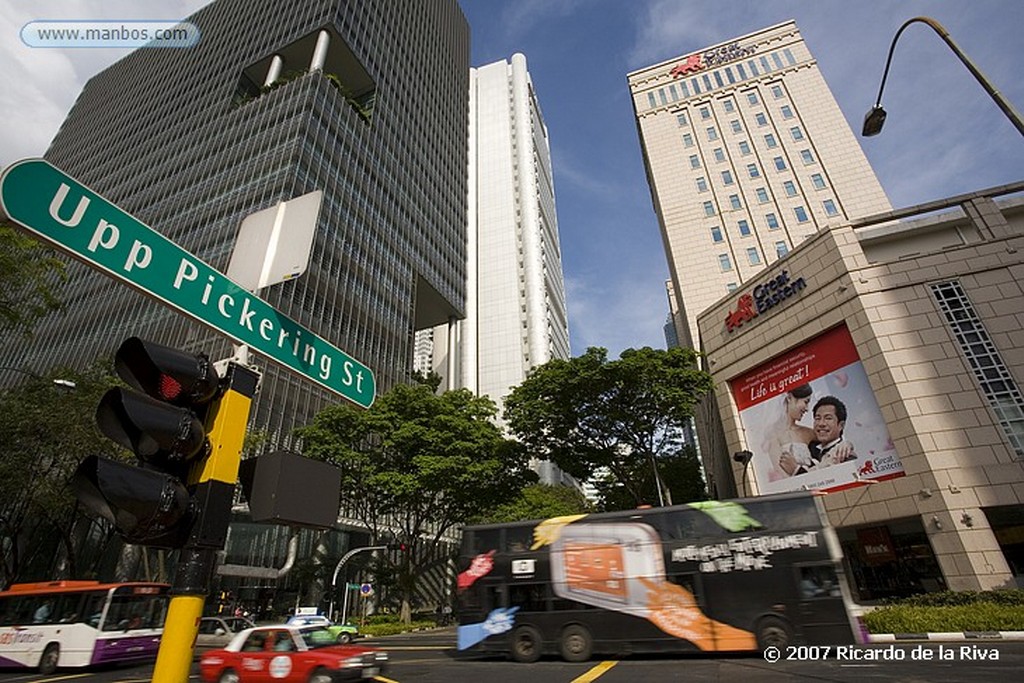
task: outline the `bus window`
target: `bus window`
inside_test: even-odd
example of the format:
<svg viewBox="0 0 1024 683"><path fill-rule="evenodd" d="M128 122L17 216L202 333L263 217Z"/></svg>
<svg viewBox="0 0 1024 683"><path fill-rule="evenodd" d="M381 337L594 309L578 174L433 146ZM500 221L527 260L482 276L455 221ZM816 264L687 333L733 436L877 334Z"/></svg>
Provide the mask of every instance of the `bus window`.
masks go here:
<svg viewBox="0 0 1024 683"><path fill-rule="evenodd" d="M505 530L505 548L510 552L523 552L530 551L533 541L533 530L528 527L514 527Z"/></svg>
<svg viewBox="0 0 1024 683"><path fill-rule="evenodd" d="M799 586L802 599L827 598L840 597L840 589L834 567L830 565L818 565L800 567L800 579Z"/></svg>
<svg viewBox="0 0 1024 683"><path fill-rule="evenodd" d="M668 576L667 581L677 585L689 592L693 597L697 605L703 607L704 603L703 597L698 575L694 573L688 573L686 574L677 574Z"/></svg>
<svg viewBox="0 0 1024 683"><path fill-rule="evenodd" d="M492 550L500 549L500 529L488 529L476 531L471 540L471 547L464 554L472 556Z"/></svg>
<svg viewBox="0 0 1024 683"><path fill-rule="evenodd" d="M521 612L536 612L547 611L547 598L545 588L546 584L512 584L510 587L510 596L509 600L510 606L518 606Z"/></svg>
<svg viewBox="0 0 1024 683"><path fill-rule="evenodd" d="M165 596L144 594L138 595L125 593L115 595L111 601L106 617L101 628L105 631L162 628L163 622L166 610L167 600Z"/></svg>
<svg viewBox="0 0 1024 683"><path fill-rule="evenodd" d="M778 531L804 529L814 529L823 526L816 507L808 505L800 499L791 498L778 500L758 502L753 505L754 509L750 514L764 525L764 531Z"/></svg>

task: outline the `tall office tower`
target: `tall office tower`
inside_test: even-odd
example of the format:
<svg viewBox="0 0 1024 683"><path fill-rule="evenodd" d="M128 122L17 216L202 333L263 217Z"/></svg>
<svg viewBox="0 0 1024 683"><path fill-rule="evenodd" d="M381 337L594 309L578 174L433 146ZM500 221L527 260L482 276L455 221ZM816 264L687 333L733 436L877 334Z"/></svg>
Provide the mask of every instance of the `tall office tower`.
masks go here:
<svg viewBox="0 0 1024 683"><path fill-rule="evenodd" d="M375 373L379 392L410 378L414 333L461 315L464 307L469 28L456 0L397 2L390 0L216 0L188 19L201 29L202 39L191 49L139 49L89 80L47 153L47 159L222 272L227 268L241 220L251 213L318 189L324 193L308 271L297 279L266 288L260 293L271 305L368 365ZM113 352L123 338L136 335L199 352L231 356L229 343L170 310L94 272L78 266L63 291L66 311L45 321L28 349L20 342L0 345L0 365L37 368L58 364L81 365ZM252 425L282 440L322 408L341 399L284 370L256 358L265 371Z"/></svg>
<svg viewBox="0 0 1024 683"><path fill-rule="evenodd" d="M569 358L570 352L567 315L548 135L523 54L514 54L509 62L502 61L470 70L469 97L469 217L466 316L454 326L434 329L435 368L446 380L446 386L468 388L477 394L490 396L499 405L512 388L524 380L529 370L554 358Z"/></svg>
<svg viewBox="0 0 1024 683"><path fill-rule="evenodd" d="M757 277L766 267L815 232L850 219L890 210L891 206L794 23L790 21L630 73L628 77L649 183L662 232L680 316L675 317L680 344L700 348L696 322L699 314L730 291Z"/></svg>

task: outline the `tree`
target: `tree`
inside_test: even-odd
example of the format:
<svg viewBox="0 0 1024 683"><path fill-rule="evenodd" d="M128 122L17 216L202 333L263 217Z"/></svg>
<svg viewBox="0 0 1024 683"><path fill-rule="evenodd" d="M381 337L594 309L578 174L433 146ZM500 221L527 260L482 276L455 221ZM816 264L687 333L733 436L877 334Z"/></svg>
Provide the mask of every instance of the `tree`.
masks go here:
<svg viewBox="0 0 1024 683"><path fill-rule="evenodd" d="M406 544L406 551L398 553L393 567L402 603L402 618L408 623L411 618L411 607L419 577L438 561L443 537L452 527L510 499L537 476L528 468L528 456L519 444L505 438L493 421L497 410L491 400L461 389L436 395L428 384L398 385L364 411L348 404L333 405L317 415L311 424L296 430L306 456L336 464L342 471L342 499L345 510L365 523L375 544L394 540Z"/></svg>
<svg viewBox="0 0 1024 683"><path fill-rule="evenodd" d="M26 551L44 549L40 539L56 537L56 548L65 565L64 575L75 577L80 570L76 563L78 546L73 534L77 517L77 503L67 484L79 461L86 455L99 454L115 457L126 457L125 452L100 434L95 422L95 411L103 393L118 382L108 369L109 361L98 362L81 372L65 368L54 369L44 377L36 377L0 394L0 500L0 543L2 558L0 578L5 586L17 580L54 578L50 576L22 577ZM55 384L54 379L74 382L73 390Z"/></svg>
<svg viewBox="0 0 1024 683"><path fill-rule="evenodd" d="M548 459L576 478L584 481L605 473L622 489L622 507L659 503L658 491L654 485L654 469L658 462L681 451L683 431L698 400L712 388L712 377L696 367L696 352L691 349L626 349L617 361L608 360L606 349L593 347L577 358L552 360L534 369L506 400L504 418L514 434L534 457Z"/></svg>
<svg viewBox="0 0 1024 683"><path fill-rule="evenodd" d="M47 313L59 309L61 305L56 293L60 283L66 278L65 265L50 248L16 230L12 225L0 222L0 332L12 332L28 336L39 319Z"/></svg>
<svg viewBox="0 0 1024 683"><path fill-rule="evenodd" d="M659 473L664 487L670 492L672 501L676 504L707 499L707 489L696 450L690 446L684 446L681 450L673 454L658 457ZM620 510L636 506L636 502L623 485L612 476L608 475L593 482L598 495L598 507L604 511ZM638 465L642 468L640 475L645 481L642 491L645 500L658 500L653 477L649 477L650 469L649 462Z"/></svg>
<svg viewBox="0 0 1024 683"><path fill-rule="evenodd" d="M535 484L524 488L516 499L501 505L475 519L475 523L494 523L541 519L592 512L592 507L580 491L572 487Z"/></svg>

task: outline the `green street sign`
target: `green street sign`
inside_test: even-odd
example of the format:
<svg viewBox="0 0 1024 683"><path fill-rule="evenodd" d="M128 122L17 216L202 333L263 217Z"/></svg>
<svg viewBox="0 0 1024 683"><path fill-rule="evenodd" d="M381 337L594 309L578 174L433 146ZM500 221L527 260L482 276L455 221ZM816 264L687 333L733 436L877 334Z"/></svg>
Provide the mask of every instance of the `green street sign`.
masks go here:
<svg viewBox="0 0 1024 683"><path fill-rule="evenodd" d="M360 589L361 585L362 584L354 583L348 583L346 587L350 590L356 590Z"/></svg>
<svg viewBox="0 0 1024 683"><path fill-rule="evenodd" d="M27 159L12 164L0 177L0 204L8 217L32 233L90 265L264 355L271 360L364 407L370 407L375 397L375 381L371 370L308 329L295 322L196 257L42 159Z"/></svg>

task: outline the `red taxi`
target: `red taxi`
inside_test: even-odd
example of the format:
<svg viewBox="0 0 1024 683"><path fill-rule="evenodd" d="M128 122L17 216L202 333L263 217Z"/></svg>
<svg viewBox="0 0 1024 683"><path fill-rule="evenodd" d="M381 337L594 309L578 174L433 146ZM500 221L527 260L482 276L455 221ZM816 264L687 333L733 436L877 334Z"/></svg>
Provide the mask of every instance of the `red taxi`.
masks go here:
<svg viewBox="0 0 1024 683"><path fill-rule="evenodd" d="M384 671L388 658L387 652L360 645L341 645L327 629L317 626L294 626L283 625L250 628L237 634L225 648L210 651L203 654L200 661L201 679L207 683L236 683L291 682L328 683L372 678Z"/></svg>

